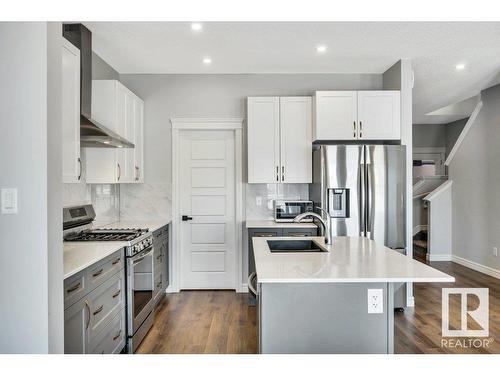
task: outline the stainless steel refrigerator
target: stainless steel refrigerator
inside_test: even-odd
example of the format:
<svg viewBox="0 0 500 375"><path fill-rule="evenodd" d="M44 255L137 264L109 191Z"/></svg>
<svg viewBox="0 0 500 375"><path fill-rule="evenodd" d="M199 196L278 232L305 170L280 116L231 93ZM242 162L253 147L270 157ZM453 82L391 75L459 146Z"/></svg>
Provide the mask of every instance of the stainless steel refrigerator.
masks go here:
<svg viewBox="0 0 500 375"><path fill-rule="evenodd" d="M386 246L403 252L406 244L405 206L406 177L405 146L397 145L322 145L314 147L313 156L313 182L310 186L310 197L315 206L319 206L328 211L331 217L332 236L364 236Z"/></svg>

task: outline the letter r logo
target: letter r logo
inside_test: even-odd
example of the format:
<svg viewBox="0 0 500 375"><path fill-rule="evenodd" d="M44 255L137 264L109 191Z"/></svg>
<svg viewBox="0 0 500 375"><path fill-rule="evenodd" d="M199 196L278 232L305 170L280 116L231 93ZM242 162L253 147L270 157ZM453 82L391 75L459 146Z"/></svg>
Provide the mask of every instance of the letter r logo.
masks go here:
<svg viewBox="0 0 500 375"><path fill-rule="evenodd" d="M442 288L442 337L487 337L489 334L489 301L488 288ZM459 327L450 329L450 295L460 295L460 300ZM468 311L468 296L476 296L479 301L479 305L475 306ZM481 327L481 329L468 329L468 325L469 319Z"/></svg>

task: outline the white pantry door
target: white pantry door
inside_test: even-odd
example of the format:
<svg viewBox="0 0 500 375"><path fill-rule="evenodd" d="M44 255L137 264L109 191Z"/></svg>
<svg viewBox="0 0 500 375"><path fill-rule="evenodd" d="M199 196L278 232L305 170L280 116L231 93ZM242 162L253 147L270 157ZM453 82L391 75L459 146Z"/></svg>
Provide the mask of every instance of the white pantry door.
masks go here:
<svg viewBox="0 0 500 375"><path fill-rule="evenodd" d="M180 154L179 177L180 214L193 219L187 221L181 220L180 263L180 289L236 289L236 254L235 191L235 154L234 131L222 130L185 130L180 132Z"/></svg>

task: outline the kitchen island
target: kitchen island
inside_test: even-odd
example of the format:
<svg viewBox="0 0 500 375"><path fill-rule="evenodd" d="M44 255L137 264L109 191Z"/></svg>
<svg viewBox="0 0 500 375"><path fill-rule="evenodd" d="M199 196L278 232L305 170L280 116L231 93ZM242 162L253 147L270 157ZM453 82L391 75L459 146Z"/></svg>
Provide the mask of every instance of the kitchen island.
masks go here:
<svg viewBox="0 0 500 375"><path fill-rule="evenodd" d="M306 251L270 250L270 241L297 241L295 237L278 237L274 238L254 238L253 243L257 277L259 353L393 353L394 320L393 305L394 284L404 282L453 282L454 278L440 271L414 260L364 237L334 237L331 244L325 245L323 237L312 237L315 249Z"/></svg>

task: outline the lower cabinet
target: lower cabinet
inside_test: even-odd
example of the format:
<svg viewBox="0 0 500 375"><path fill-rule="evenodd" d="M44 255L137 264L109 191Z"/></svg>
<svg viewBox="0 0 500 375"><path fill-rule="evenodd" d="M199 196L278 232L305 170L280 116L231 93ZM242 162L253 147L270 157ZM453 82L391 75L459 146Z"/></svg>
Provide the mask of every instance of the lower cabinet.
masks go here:
<svg viewBox="0 0 500 375"><path fill-rule="evenodd" d="M91 279L96 272L94 271L96 264L65 280L65 291L74 289L78 283L83 286L84 296L75 302L69 298L65 301L65 311L64 315L65 321L64 331L65 343L65 353L70 354L100 353L105 354L119 353L124 347L126 342L125 317L125 279L123 261L123 250L119 250L98 263L106 268L109 263L108 273L97 281ZM115 273L110 273L112 269Z"/></svg>
<svg viewBox="0 0 500 375"><path fill-rule="evenodd" d="M155 280L154 299L156 306L161 300L169 284L169 255L168 246L169 236L168 234L169 228L168 224L153 233L153 244L155 256L155 267L154 276Z"/></svg>

